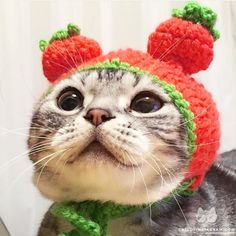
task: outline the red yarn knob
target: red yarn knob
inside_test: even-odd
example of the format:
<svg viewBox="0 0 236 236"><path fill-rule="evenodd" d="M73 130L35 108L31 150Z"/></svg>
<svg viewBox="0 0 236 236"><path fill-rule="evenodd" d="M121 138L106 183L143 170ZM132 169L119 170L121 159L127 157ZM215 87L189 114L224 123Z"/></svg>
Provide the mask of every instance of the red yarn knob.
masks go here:
<svg viewBox="0 0 236 236"><path fill-rule="evenodd" d="M173 15L175 17L162 23L149 37L147 50L150 55L163 61L169 61L169 62L181 65L184 71L189 74L195 73L201 70L207 69L213 58L213 41L219 39L219 32L214 27L217 17L217 15L209 8L200 5L194 2L190 2L185 6L183 10L174 10Z"/></svg>
<svg viewBox="0 0 236 236"><path fill-rule="evenodd" d="M56 81L63 74L67 73L71 70L77 68L81 64L91 59L101 55L102 51L98 43L94 40L80 35L80 30L75 26L69 23L68 30L61 30L56 32L48 43L45 41L40 41L40 47L43 52L42 61L44 74L49 81L52 82Z"/></svg>
<svg viewBox="0 0 236 236"><path fill-rule="evenodd" d="M198 72L198 71L207 69L213 58L213 38L210 34L207 29L200 25L194 24L193 22L184 20L179 18L173 18L162 23L149 37L148 44L148 53L154 57L154 58L158 58L162 61L169 61L181 65L183 69L186 73L191 74Z"/></svg>

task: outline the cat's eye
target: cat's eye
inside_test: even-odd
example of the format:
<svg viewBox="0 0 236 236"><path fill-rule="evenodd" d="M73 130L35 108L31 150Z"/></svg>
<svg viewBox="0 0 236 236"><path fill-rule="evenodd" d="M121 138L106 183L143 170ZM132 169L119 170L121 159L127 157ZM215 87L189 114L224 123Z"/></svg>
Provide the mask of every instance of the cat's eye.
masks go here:
<svg viewBox="0 0 236 236"><path fill-rule="evenodd" d="M60 109L67 111L71 111L79 108L82 107L83 103L83 97L81 93L75 88L71 87L67 87L69 88L64 89L59 95L57 99L57 104Z"/></svg>
<svg viewBox="0 0 236 236"><path fill-rule="evenodd" d="M130 108L135 111L141 113L149 113L154 112L160 109L163 105L163 103L161 99L155 94L151 92L142 92L135 96L131 103Z"/></svg>

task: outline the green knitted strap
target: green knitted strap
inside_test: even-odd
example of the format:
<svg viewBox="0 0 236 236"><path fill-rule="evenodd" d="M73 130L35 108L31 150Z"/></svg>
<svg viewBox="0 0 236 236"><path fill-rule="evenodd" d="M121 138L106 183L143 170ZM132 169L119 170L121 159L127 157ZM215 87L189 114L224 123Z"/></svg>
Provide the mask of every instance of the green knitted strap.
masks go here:
<svg viewBox="0 0 236 236"><path fill-rule="evenodd" d="M62 203L57 203L52 207L51 211L53 215L63 218L76 228L70 232L64 233L59 234L59 236L105 236L106 234L108 223L109 220L127 215L132 213L147 206L143 205L122 205L116 204L109 202L102 203L98 201L86 201L79 203L72 202Z"/></svg>
<svg viewBox="0 0 236 236"><path fill-rule="evenodd" d="M62 203L54 205L51 211L53 214L59 217L63 218L69 222L78 230L74 230L68 233L61 233L60 236L64 235L73 236L71 235L76 235L83 236L81 235L96 236L100 236L101 234L100 226L96 223L88 219L84 216L90 213L91 213L91 207L93 207L93 203L88 206L85 205L87 204L82 204L84 205L82 210L78 209L80 208L77 204L73 203ZM77 213L79 210L80 214Z"/></svg>
<svg viewBox="0 0 236 236"><path fill-rule="evenodd" d="M61 203L55 203L51 209L52 214L69 222L75 228L69 232L61 232L58 236L107 236L107 230L108 222L113 219L117 218L122 217L140 210L151 207L158 207L159 202L151 204L135 205L126 205L116 204L112 202L104 202L104 203L97 201L86 201L78 203L73 202ZM189 190L189 186L193 183L194 179L192 179L182 183L182 184L167 197L161 201L169 202L178 195L188 196L194 193L196 191L193 192Z"/></svg>
<svg viewBox="0 0 236 236"><path fill-rule="evenodd" d="M74 35L80 35L80 28L76 25L72 23L70 23L69 25L68 23L67 29L58 30L58 31L54 33L48 43L46 40L40 40L39 43L39 47L41 51L44 51L48 45L55 41L56 40L63 40L68 38Z"/></svg>
<svg viewBox="0 0 236 236"><path fill-rule="evenodd" d="M172 14L172 16L189 20L197 24L200 24L207 28L210 33L213 37L215 41L220 38L220 34L214 27L215 24L217 19L217 15L214 11L207 7L202 6L196 2L190 2L182 9L184 10L177 9L173 9Z"/></svg>

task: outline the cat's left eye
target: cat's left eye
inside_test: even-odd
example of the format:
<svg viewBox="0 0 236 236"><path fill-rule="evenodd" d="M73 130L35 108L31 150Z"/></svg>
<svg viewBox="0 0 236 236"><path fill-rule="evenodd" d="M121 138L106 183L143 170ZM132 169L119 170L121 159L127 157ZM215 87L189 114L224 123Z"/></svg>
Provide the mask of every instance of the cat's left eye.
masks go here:
<svg viewBox="0 0 236 236"><path fill-rule="evenodd" d="M67 87L69 88L64 89L59 95L57 99L57 104L59 108L65 111L71 111L76 109L80 107L82 107L83 103L83 97L81 93L75 88L71 87Z"/></svg>
<svg viewBox="0 0 236 236"><path fill-rule="evenodd" d="M133 110L140 113L149 113L154 112L160 109L163 105L163 103L161 99L155 94L151 92L142 92L135 96L135 97L132 101L130 107Z"/></svg>

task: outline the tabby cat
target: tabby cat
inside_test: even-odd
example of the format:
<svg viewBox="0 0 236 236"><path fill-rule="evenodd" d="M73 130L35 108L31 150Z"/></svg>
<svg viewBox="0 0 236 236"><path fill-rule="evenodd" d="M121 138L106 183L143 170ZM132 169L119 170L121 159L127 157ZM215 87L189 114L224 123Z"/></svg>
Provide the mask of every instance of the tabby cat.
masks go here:
<svg viewBox="0 0 236 236"><path fill-rule="evenodd" d="M215 230L210 235L224 235L228 233L236 234L236 207L235 200L236 192L235 187L236 151L223 154L209 171L205 180L199 190L192 196L177 196L167 203L161 201L180 185L184 178L185 170L188 164L187 137L187 131L181 115L161 86L154 82L146 75L139 75L119 69L99 69L91 71L78 72L69 79L62 80L43 96L35 108L32 120L28 143L30 151L30 159L35 163L34 183L44 196L54 201L77 201L90 200L111 201L124 204L139 204L160 201L159 205L135 213L113 221L109 223L108 234L112 236L144 236L196 235L204 235L211 230ZM59 232L70 230L72 226L60 219L55 217L48 211L43 220L37 236L56 236ZM211 211L213 216L203 216Z"/></svg>

